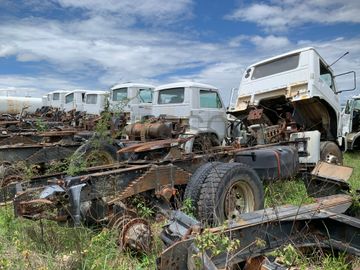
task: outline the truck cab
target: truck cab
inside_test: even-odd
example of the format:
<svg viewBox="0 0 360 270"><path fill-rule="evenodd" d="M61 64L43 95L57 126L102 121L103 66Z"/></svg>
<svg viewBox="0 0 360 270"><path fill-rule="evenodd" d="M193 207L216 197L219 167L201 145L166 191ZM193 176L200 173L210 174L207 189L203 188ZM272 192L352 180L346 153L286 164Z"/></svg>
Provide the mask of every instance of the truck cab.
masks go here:
<svg viewBox="0 0 360 270"><path fill-rule="evenodd" d="M153 115L156 117L160 117L180 123L187 126L183 136L196 135L209 135L211 139L220 142L225 138L227 124L225 107L217 88L211 85L204 84L193 82L180 82L170 84L162 85L156 88L154 92L153 107Z"/></svg>
<svg viewBox="0 0 360 270"><path fill-rule="evenodd" d="M105 91L89 91L85 93L85 98L84 111L88 114L96 115L100 115L103 110L104 110L107 100L109 93Z"/></svg>
<svg viewBox="0 0 360 270"><path fill-rule="evenodd" d="M342 112L343 128L343 134L346 138L348 150L360 150L360 96L355 96L348 100L344 109Z"/></svg>
<svg viewBox="0 0 360 270"><path fill-rule="evenodd" d="M289 140L292 132L319 131L321 141L327 150L320 155L338 156L334 159L342 160L341 150L346 150L346 144L342 135L341 112L338 91L333 72L330 67L315 49L310 47L293 51L267 59L249 66L243 75L238 91L235 106L230 109L229 113L244 120L244 124L248 130L254 144L272 143Z"/></svg>
<svg viewBox="0 0 360 270"><path fill-rule="evenodd" d="M80 111L84 111L85 99L86 90L73 90L65 95L65 101L64 108L66 112L73 111L71 110Z"/></svg>
<svg viewBox="0 0 360 270"><path fill-rule="evenodd" d="M65 95L69 93L69 91L61 90L57 90L49 93L48 94L48 106L49 106L60 109L64 109L65 101Z"/></svg>
<svg viewBox="0 0 360 270"><path fill-rule="evenodd" d="M115 112L123 112L129 114L129 122L134 123L138 121L141 121L144 117L152 115L152 105L153 91L155 87L153 85L136 83L125 83L121 84L117 84L110 88L110 99L109 97L110 108Z"/></svg>

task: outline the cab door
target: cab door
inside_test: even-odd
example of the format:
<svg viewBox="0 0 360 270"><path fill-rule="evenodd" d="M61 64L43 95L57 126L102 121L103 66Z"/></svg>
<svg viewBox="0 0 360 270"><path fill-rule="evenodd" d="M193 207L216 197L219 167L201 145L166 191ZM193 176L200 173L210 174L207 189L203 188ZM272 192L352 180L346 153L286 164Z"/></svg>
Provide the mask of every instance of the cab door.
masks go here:
<svg viewBox="0 0 360 270"><path fill-rule="evenodd" d="M345 136L350 133L352 132L353 108L354 99L349 99L347 102L345 107L342 112L342 132L343 136Z"/></svg>
<svg viewBox="0 0 360 270"><path fill-rule="evenodd" d="M219 140L222 141L225 135L226 131L227 124L226 113L223 103L219 94L216 90L208 89L199 89L199 109L195 109L192 113L193 119L197 117L197 127L200 132L207 133L213 133L217 134Z"/></svg>

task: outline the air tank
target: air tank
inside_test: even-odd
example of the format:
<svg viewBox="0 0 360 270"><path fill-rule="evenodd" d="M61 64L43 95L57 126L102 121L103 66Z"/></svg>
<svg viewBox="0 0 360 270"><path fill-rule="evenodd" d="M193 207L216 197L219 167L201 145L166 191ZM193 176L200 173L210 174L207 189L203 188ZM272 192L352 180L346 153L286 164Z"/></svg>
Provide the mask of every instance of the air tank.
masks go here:
<svg viewBox="0 0 360 270"><path fill-rule="evenodd" d="M42 98L24 97L18 97L0 96L0 113L3 114L17 114L21 113L23 109L27 112L30 113L34 113L37 109L42 107Z"/></svg>

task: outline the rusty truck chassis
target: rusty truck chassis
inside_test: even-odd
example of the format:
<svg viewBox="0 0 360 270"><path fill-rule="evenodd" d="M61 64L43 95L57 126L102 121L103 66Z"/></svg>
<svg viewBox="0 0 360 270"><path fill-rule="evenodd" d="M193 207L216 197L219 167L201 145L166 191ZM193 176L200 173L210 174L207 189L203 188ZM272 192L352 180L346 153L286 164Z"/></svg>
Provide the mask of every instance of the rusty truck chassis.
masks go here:
<svg viewBox="0 0 360 270"><path fill-rule="evenodd" d="M209 270L228 269L237 265L250 267L244 269L287 269L278 264L271 263L263 255L290 244L299 249L328 249L333 254L338 251L356 256L360 256L360 219L344 214L352 204L353 200L349 195L334 195L319 199L315 204L299 206L281 206L242 214L238 220L232 221L226 226L209 229L211 233L225 236L232 240L236 239L241 244L231 253L224 251L214 257L210 250L200 251L196 245L196 237L201 235L203 228L201 223L179 211L174 211L171 220L165 227L160 237L169 246L162 253L157 261L159 270L171 269L186 270L200 269Z"/></svg>

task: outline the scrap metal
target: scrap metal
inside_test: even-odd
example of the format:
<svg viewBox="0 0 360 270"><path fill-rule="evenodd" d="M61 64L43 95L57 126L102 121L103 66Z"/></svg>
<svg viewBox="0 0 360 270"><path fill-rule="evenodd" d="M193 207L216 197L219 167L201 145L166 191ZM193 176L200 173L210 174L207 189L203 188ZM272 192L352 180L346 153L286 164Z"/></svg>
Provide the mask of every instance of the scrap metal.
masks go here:
<svg viewBox="0 0 360 270"><path fill-rule="evenodd" d="M221 227L208 229L211 233L224 235L231 240L235 239L240 241L240 246L230 253L224 251L215 256L208 250L202 252L197 248L195 239L202 231L200 223L179 211L173 213L172 219L164 228L161 238L169 247L163 251L158 260L158 270L173 269L184 270L197 269L197 262L201 261L201 269L226 269L241 263L245 264L250 259L266 254L287 244L291 244L298 248L304 247L325 248L342 251L358 256L360 255L360 219L349 216L343 213L352 205L352 196L344 195L334 195L320 199L314 204L299 206L283 206L242 214L238 220L231 220L228 224Z"/></svg>

